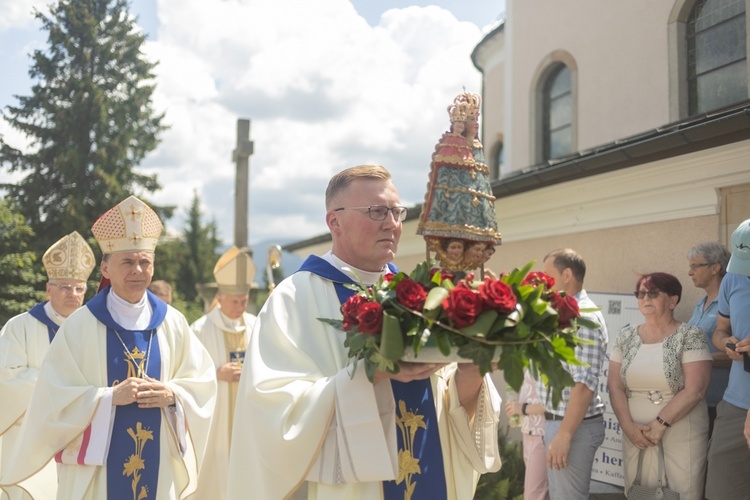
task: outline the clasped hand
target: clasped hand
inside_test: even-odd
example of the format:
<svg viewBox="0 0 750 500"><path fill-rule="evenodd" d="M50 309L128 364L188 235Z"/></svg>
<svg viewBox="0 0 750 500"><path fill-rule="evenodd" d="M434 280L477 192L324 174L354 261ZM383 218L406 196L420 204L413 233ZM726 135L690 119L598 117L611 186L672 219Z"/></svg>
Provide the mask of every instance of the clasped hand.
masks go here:
<svg viewBox="0 0 750 500"><path fill-rule="evenodd" d="M123 381L113 387L113 400L112 402L114 406L122 406L137 403L139 408L164 408L174 403L174 394L171 389L162 382L148 377L144 379L135 377L130 377Z"/></svg>
<svg viewBox="0 0 750 500"><path fill-rule="evenodd" d="M230 362L220 366L216 374L218 380L228 382L238 382L240 378L242 371L242 364L235 362Z"/></svg>
<svg viewBox="0 0 750 500"><path fill-rule="evenodd" d="M665 431L664 427L655 420L648 424L634 424L626 433L631 442L639 449L644 449L648 447L658 445L662 439Z"/></svg>

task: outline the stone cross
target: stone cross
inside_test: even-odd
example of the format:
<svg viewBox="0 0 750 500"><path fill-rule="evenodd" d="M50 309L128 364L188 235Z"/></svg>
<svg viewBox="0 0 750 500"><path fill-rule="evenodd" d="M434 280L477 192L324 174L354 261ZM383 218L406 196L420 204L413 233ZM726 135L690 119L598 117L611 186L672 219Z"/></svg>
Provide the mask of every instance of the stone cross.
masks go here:
<svg viewBox="0 0 750 500"><path fill-rule="evenodd" d="M249 158L253 153L253 142L249 140L250 130L250 119L237 119L237 144L235 149L232 154L232 160L236 165L235 194L234 237L234 244L241 249L247 248L248 244L248 209L249 187Z"/></svg>

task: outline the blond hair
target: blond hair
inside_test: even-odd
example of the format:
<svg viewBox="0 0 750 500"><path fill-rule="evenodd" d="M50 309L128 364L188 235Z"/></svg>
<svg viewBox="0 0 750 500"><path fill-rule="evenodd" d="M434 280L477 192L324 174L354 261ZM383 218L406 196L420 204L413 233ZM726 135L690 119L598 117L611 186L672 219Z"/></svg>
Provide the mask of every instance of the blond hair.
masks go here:
<svg viewBox="0 0 750 500"><path fill-rule="evenodd" d="M384 180L386 181L391 179L391 175L385 167L378 165L360 165L343 170L332 177L326 190L325 197L326 209L330 211L332 201L334 197L350 185L354 181L359 179L378 180Z"/></svg>

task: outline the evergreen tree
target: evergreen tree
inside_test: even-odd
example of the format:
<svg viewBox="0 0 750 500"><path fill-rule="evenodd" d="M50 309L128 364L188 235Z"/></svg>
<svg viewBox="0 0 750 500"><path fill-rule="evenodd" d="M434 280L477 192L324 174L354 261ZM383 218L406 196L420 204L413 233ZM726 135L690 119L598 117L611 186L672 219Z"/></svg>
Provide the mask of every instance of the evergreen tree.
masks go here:
<svg viewBox="0 0 750 500"><path fill-rule="evenodd" d="M187 302L197 299L197 293L195 285L214 281L213 269L219 257L217 250L221 243L217 236L217 226L214 220L204 225L202 220L203 216L197 192L195 191L188 214L187 226L183 234L187 254L187 258L182 265L176 286Z"/></svg>
<svg viewBox="0 0 750 500"><path fill-rule="evenodd" d="M156 191L159 187L156 176L136 173L134 169L157 145L164 116L155 114L152 105L154 63L147 61L141 50L146 37L136 29L135 20L129 13L127 0L61 0L52 6L48 17L36 10L35 15L48 35L47 49L34 51L29 75L35 82L30 96L16 96L20 105L7 107L4 116L11 125L31 138L30 152L25 153L4 144L2 151L3 164L12 171L29 172L18 184L2 185L39 238L34 243L35 250L42 251L64 234L90 227L97 217L129 195ZM160 209L160 215L170 215L170 209Z"/></svg>
<svg viewBox="0 0 750 500"><path fill-rule="evenodd" d="M5 200L0 200L0 284L0 327L6 323L8 319L16 315L27 311L35 304L44 299L44 295L42 284L45 280L45 276L38 268L36 254L28 249L28 242L34 238L34 234L30 227L25 224L23 216L13 211Z"/></svg>

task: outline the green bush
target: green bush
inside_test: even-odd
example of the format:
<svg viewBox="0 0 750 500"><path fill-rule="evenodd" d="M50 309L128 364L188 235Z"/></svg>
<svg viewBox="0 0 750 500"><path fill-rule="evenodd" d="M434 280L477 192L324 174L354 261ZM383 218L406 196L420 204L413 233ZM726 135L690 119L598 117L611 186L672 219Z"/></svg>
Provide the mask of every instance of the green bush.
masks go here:
<svg viewBox="0 0 750 500"><path fill-rule="evenodd" d="M502 465L501 469L496 473L484 474L480 478L475 495L475 500L523 500L523 493L525 469L521 441L512 441L508 439L508 427L498 433L498 442Z"/></svg>

